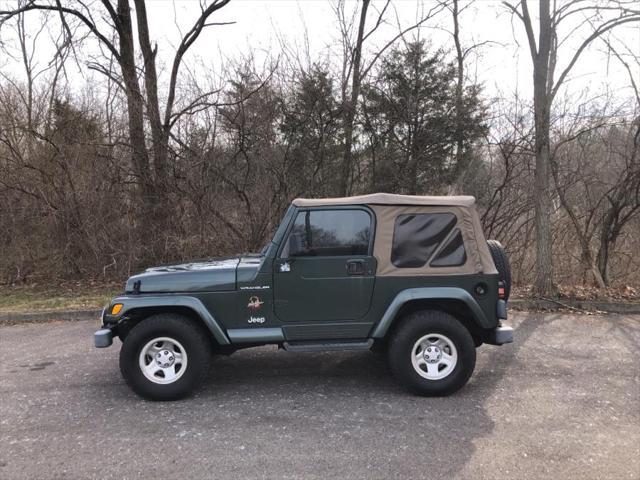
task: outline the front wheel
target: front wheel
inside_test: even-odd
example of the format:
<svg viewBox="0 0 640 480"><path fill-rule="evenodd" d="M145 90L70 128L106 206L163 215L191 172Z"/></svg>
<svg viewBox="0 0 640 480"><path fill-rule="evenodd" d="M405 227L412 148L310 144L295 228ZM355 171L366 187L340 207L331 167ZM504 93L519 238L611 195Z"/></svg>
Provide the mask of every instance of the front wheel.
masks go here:
<svg viewBox="0 0 640 480"><path fill-rule="evenodd" d="M459 320L444 312L432 310L417 311L404 319L390 340L388 355L391 371L396 378L405 388L419 395L432 396L444 396L455 392L467 383L475 367L476 353L474 342L469 332Z"/></svg>
<svg viewBox="0 0 640 480"><path fill-rule="evenodd" d="M120 354L120 369L129 386L139 395L150 400L174 400L186 397L203 381L209 369L211 357L211 346L206 331L190 319L176 314L159 314L150 317L135 325L125 337Z"/></svg>

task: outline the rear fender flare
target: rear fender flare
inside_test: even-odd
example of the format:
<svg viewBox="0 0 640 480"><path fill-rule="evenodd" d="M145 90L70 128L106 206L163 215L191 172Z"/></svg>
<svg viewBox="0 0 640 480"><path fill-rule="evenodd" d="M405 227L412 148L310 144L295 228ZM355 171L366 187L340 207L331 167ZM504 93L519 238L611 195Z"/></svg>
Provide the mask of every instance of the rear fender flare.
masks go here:
<svg viewBox="0 0 640 480"><path fill-rule="evenodd" d="M398 313L404 304L417 300L453 300L464 303L472 313L474 322L481 328L490 328L489 322L477 301L465 289L454 287L425 287L408 289L399 292L390 304L381 319L375 327L371 336L374 338L384 338L390 328L394 322Z"/></svg>

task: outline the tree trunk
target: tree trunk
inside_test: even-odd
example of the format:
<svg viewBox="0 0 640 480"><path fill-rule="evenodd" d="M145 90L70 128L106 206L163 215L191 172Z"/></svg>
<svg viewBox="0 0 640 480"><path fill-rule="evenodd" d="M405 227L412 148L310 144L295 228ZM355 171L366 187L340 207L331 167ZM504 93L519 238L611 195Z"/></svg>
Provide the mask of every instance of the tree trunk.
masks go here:
<svg viewBox="0 0 640 480"><path fill-rule="evenodd" d="M344 133L344 149L341 170L341 176L339 186L339 194L346 197L350 192L350 188L353 160L353 139L354 125L357 105L361 87L361 61L364 32L367 12L370 0L362 0L362 5L357 39L353 54L352 75L352 87L349 100L343 105L345 118Z"/></svg>
<svg viewBox="0 0 640 480"><path fill-rule="evenodd" d="M459 15L458 0L453 0L453 11L452 11L454 27L453 37L456 50L457 68L455 111L455 120L456 124L454 137L456 146L456 150L454 172L450 193L453 194L462 192L464 185L464 178L467 170L466 159L464 153L464 141L462 132L464 72L464 62L463 53L460 40Z"/></svg>
<svg viewBox="0 0 640 480"><path fill-rule="evenodd" d="M144 70L145 86L147 101L147 111L152 138L153 164L155 179L155 183L159 185L165 185L165 180L168 151L168 137L165 133L161 120L158 96L158 86L156 64L155 60L156 54L151 45L146 9L145 0L134 0L138 31L138 37L144 61Z"/></svg>
<svg viewBox="0 0 640 480"><path fill-rule="evenodd" d="M624 223L619 221L621 211L619 205L612 200L612 205L603 219L600 233L598 253L596 260L598 269L605 285L609 285L608 268L610 253L622 231Z"/></svg>
<svg viewBox="0 0 640 480"><path fill-rule="evenodd" d="M556 291L555 285L553 281L552 224L551 220L553 211L549 185L549 156L550 152L548 135L549 129L548 123L549 119L548 113L536 112L536 129L535 142L536 150L534 187L535 191L535 203L536 259L534 292L540 296L554 295Z"/></svg>
<svg viewBox="0 0 640 480"><path fill-rule="evenodd" d="M578 233L581 247L581 260L583 267L585 276L584 280L586 281L589 273L592 275L596 286L600 288L605 288L606 285L602 276L594 261L588 239Z"/></svg>
<svg viewBox="0 0 640 480"><path fill-rule="evenodd" d="M539 48L534 57L534 106L535 128L535 176L534 181L535 203L536 258L534 292L537 296L553 296L557 293L553 278L552 223L553 208L552 204L550 182L550 111L551 93L549 87L549 66L552 31L549 0L540 0L540 25Z"/></svg>
<svg viewBox="0 0 640 480"><path fill-rule="evenodd" d="M146 147L144 125L144 100L138 83L135 59L135 50L129 4L128 0L118 0L117 11L120 23L119 40L120 57L119 61L122 73L127 103L128 124L132 163L139 187L140 207L138 214L141 235L151 234L154 225L156 197L156 191L150 169L148 153Z"/></svg>
<svg viewBox="0 0 640 480"><path fill-rule="evenodd" d="M609 286L608 268L610 249L609 231L611 227L611 221L608 214L603 222L602 229L600 236L600 243L597 255L597 266L601 276L605 285Z"/></svg>

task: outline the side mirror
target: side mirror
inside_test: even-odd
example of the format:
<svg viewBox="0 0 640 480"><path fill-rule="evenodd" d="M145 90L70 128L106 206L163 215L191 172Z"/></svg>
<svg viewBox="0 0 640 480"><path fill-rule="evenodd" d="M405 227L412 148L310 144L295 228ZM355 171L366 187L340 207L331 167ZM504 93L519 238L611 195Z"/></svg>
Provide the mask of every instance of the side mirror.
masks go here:
<svg viewBox="0 0 640 480"><path fill-rule="evenodd" d="M303 255L306 251L305 238L305 234L297 232L292 232L289 237L289 256L292 257Z"/></svg>

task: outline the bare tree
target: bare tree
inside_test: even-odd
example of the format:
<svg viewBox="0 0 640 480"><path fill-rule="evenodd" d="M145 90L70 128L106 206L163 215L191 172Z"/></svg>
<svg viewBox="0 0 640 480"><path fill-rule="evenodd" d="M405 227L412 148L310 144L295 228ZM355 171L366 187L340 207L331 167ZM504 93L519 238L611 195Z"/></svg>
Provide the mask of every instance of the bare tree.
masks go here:
<svg viewBox="0 0 640 480"><path fill-rule="evenodd" d="M126 95L127 103L129 138L131 149L131 159L140 188L142 203L144 207L141 220L158 221L159 217L155 213L163 210L158 193L166 184L167 157L169 152L169 141L171 130L177 119L190 111L189 107L176 112L175 107L179 70L185 54L198 38L205 28L217 23L207 21L211 15L225 6L230 0L216 0L203 5L195 21L180 41L172 61L164 111L162 116L158 91L158 75L156 63L157 46L153 45L149 32L145 0L134 0L136 28L134 30L131 6L129 0L117 0L115 5L109 0L88 3L82 0L63 4L58 0L42 1L31 0L27 2L19 2L14 9L0 10L0 26L10 19L28 12L37 11L53 11L58 13L68 33L77 31L81 27L97 40L120 67L120 76L117 80ZM145 89L141 88L138 77L139 67L136 61L136 30L138 43L144 60L143 71ZM109 77L114 78L114 71L106 64L93 62L89 67ZM151 131L152 155L150 159L146 143L145 130L146 118ZM110 22L99 22L94 18L98 11L98 4Z"/></svg>
<svg viewBox="0 0 640 480"><path fill-rule="evenodd" d="M498 94L488 102L470 72L469 51L488 42L472 42L472 25L466 26L466 9L474 0L418 1L417 21L444 11L451 56L425 41L418 22L404 29L390 0L338 1L340 43L314 58L307 35L300 51L283 41L274 56L249 51L241 59L225 58L214 68L188 60L191 45L208 26L220 23L210 8L221 8L226 2L210 0L191 5L192 31L178 37L175 50L163 53L152 37L151 3L140 0L19 0L2 3L0 50L0 214L0 283L61 279L115 279L147 265L258 250L267 241L292 198L382 190L413 193L454 191L452 180L463 178L465 193L476 195L486 235L506 244L517 283L532 283L535 264L536 194L533 188L537 154L547 121L549 194L554 206L549 219L556 281L570 285L583 281L636 287L640 269L635 253L640 247L640 133L637 52L603 29L631 17L631 4L586 0L549 6L546 48L533 24L536 66L537 117L533 101ZM618 59L629 73L635 101L621 88L608 100L616 109L601 110L601 96L581 99L558 90L581 55L568 47L580 44L594 32L599 32L613 63ZM70 69L83 62L98 74L76 79ZM53 45L52 58L43 58L43 41ZM524 18L525 4L512 0L513 9ZM557 38L560 24L569 40Z"/></svg>
<svg viewBox="0 0 640 480"><path fill-rule="evenodd" d="M451 184L449 190L451 194L462 192L464 188L472 157L469 152L470 146L465 141L464 127L469 113L464 102L465 93L465 83L467 82L466 63L470 54L483 46L494 43L490 40L475 42L470 45L463 45L461 37L461 17L464 11L471 7L476 0L469 0L463 3L459 0L441 1L451 15L453 29L447 32L451 34L455 48L455 55L457 68L456 73L456 102L455 109L456 115L455 138L455 154L454 167L451 177Z"/></svg>
<svg viewBox="0 0 640 480"><path fill-rule="evenodd" d="M345 119L344 132L344 143L343 162L341 172L341 177L340 194L345 195L348 193L349 185L349 181L351 174L353 150L353 134L356 106L359 97L362 78L361 64L362 56L362 49L365 33L364 33L366 18L370 0L362 0L362 4L360 12L360 18L358 26L358 32L352 54L352 60L350 65L351 73L351 92L348 100L344 102L343 106Z"/></svg>
<svg viewBox="0 0 640 480"><path fill-rule="evenodd" d="M528 282L531 265L530 255L533 221L533 196L531 192L533 145L533 127L528 108L516 91L512 98L500 96L491 105L491 127L482 146L481 162L474 162L466 184L466 192L477 197L486 238L495 238L502 242L508 250L515 280L517 284Z"/></svg>
<svg viewBox="0 0 640 480"><path fill-rule="evenodd" d="M574 0L561 3L553 2L553 9L550 0L540 0L539 6L537 39L527 0L521 0L517 3L504 2L505 6L520 20L525 30L533 65L534 114L535 120L535 154L536 158L535 181L536 270L534 286L534 291L537 295L546 296L555 294L556 288L553 278L552 232L550 219L553 211L550 168L550 115L554 99L582 54L593 41L620 25L640 21L640 11L632 1L598 2L589 2ZM579 45L564 68L556 78L556 69L562 47L567 38L560 38L560 27L572 22L591 26L591 32ZM575 32L574 26L569 36Z"/></svg>
<svg viewBox="0 0 640 480"><path fill-rule="evenodd" d="M456 148L456 173L454 183L460 172L464 171L463 164L463 154L464 143L461 130L461 126L463 111L463 91L465 76L464 63L466 52L463 52L460 36L460 23L459 19L461 11L458 0L453 0L451 11L454 29L452 34L456 51L457 69L456 94L456 130L455 134Z"/></svg>
<svg viewBox="0 0 640 480"><path fill-rule="evenodd" d="M602 210L609 187L599 170L605 167L603 160L607 156L596 150L604 143L601 132L614 126L611 119L615 117L609 113L606 105L600 112L592 111L582 114L571 111L568 104L566 110L555 114L558 118L555 123L567 123L556 127L557 133L552 141L552 149L549 157L555 190L561 206L567 214L578 242L584 273L590 272L597 286L603 288L607 285L595 263L591 245L593 237L597 234L601 218L599 214ZM618 169L616 165L608 164L609 175L615 178L613 185L619 183ZM571 99L567 99L566 104L571 103Z"/></svg>
<svg viewBox="0 0 640 480"><path fill-rule="evenodd" d="M609 285L609 264L611 253L625 226L631 222L633 218L640 214L640 87L633 72L632 62L636 69L640 66L640 55L635 51L627 46L623 46L627 54L620 53L609 41L605 40L606 45L616 58L625 68L628 74L629 82L635 98L635 117L628 127L627 132L622 134L622 142L616 142L619 146L613 149L621 158L624 166L622 175L619 180L607 194L608 207L601 224L597 262L598 269L605 283Z"/></svg>

